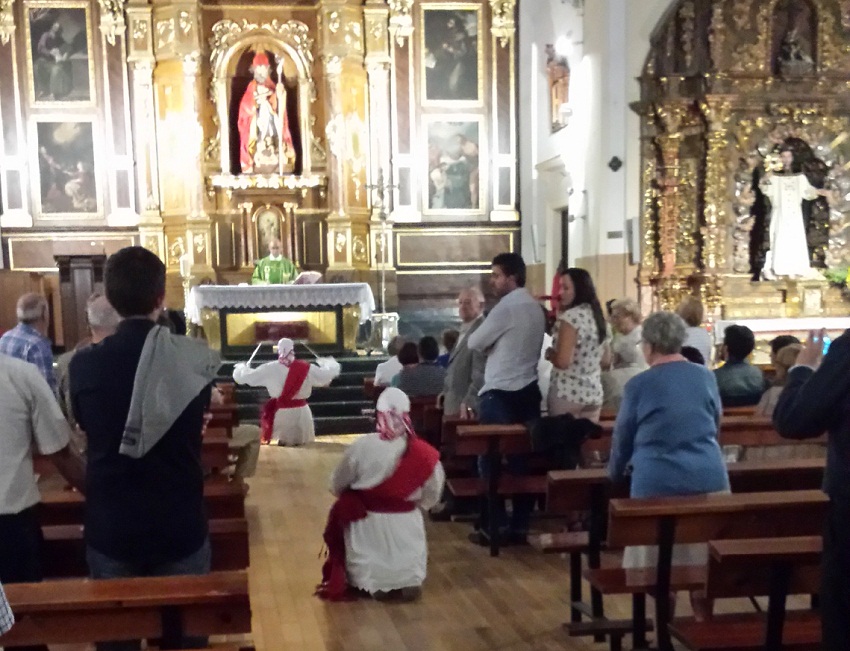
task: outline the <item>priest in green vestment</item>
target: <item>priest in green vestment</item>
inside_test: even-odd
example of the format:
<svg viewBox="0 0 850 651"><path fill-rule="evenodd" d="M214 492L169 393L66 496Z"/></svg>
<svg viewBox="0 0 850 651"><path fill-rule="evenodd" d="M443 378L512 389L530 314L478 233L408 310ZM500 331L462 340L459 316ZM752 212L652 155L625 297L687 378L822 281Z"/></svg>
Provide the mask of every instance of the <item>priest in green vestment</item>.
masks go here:
<svg viewBox="0 0 850 651"><path fill-rule="evenodd" d="M259 285L288 284L294 281L298 274L297 266L290 260L282 255L281 240L273 239L269 244L269 255L259 260L252 275L252 285Z"/></svg>

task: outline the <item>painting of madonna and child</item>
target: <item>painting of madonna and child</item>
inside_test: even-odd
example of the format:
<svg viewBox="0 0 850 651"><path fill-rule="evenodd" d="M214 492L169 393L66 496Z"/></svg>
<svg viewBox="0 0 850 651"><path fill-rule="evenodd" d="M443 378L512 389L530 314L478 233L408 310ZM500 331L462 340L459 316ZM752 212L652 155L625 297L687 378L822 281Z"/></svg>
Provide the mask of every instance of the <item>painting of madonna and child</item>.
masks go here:
<svg viewBox="0 0 850 651"><path fill-rule="evenodd" d="M54 7L29 7L27 29L29 38L32 70L31 68L30 87L35 103L69 103L93 101L92 83L93 79L91 56L89 50L89 18L86 7L82 6Z"/></svg>
<svg viewBox="0 0 850 651"><path fill-rule="evenodd" d="M476 119L457 122L437 119L427 124L428 150L428 207L430 211L440 212L451 211L479 212L481 204L481 185L479 181L479 144L480 122Z"/></svg>

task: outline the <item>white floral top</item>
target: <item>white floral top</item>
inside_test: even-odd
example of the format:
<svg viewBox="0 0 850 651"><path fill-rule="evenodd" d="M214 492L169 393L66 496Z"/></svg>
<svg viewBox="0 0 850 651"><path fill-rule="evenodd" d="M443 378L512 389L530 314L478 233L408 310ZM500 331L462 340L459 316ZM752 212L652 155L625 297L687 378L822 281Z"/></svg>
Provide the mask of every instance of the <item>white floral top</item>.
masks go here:
<svg viewBox="0 0 850 651"><path fill-rule="evenodd" d="M551 383L555 388L557 397L575 403L586 405L603 405L603 392L601 378L601 361L604 345L599 343L599 336L591 307L585 303L562 312L555 326L553 337L553 347L557 349L560 329L565 321L577 330L577 339L572 364L566 369L561 370L553 367L551 375Z"/></svg>

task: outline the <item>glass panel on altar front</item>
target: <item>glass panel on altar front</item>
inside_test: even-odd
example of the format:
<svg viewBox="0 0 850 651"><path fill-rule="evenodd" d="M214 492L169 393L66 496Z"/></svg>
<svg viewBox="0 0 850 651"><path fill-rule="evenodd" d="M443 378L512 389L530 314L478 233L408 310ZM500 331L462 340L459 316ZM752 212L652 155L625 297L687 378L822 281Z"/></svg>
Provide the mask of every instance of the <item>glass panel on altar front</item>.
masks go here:
<svg viewBox="0 0 850 651"><path fill-rule="evenodd" d="M295 340L302 340L310 344L335 344L338 333L336 311L326 311L296 312L266 312L232 313L226 314L227 345L232 347L239 346L253 346L262 341L276 342L281 338L285 337Z"/></svg>

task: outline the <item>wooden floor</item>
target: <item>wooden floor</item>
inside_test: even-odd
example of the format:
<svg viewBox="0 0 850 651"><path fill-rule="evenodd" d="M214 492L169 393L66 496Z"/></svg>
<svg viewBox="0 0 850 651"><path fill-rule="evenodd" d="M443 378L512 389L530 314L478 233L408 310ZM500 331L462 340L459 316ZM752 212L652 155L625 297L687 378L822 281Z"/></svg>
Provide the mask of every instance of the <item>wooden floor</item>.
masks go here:
<svg viewBox="0 0 850 651"><path fill-rule="evenodd" d="M251 545L251 598L254 617L254 640L258 651L438 651L547 651L551 649L606 649L604 645L568 638L560 626L567 618L567 562L559 557L545 557L528 548L507 548L498 559L491 559L486 549L468 543L469 524L428 523L429 567L422 600L414 604L383 604L367 600L348 603L324 603L312 595L320 574L321 535L331 498L327 488L328 477L350 437L324 437L308 448L263 447L257 475L251 479L247 505ZM606 605L612 617L625 615L616 601Z"/></svg>

